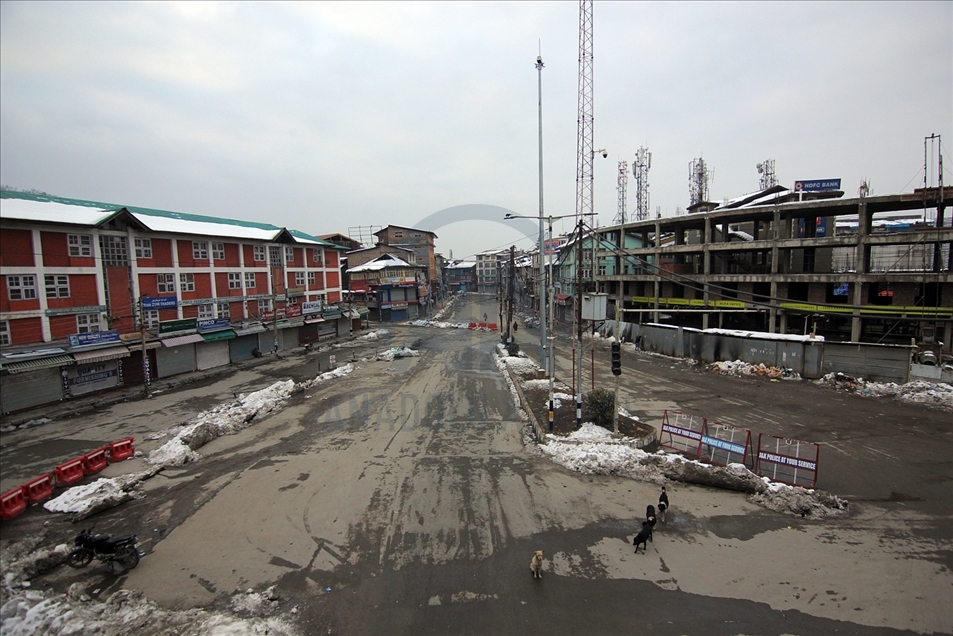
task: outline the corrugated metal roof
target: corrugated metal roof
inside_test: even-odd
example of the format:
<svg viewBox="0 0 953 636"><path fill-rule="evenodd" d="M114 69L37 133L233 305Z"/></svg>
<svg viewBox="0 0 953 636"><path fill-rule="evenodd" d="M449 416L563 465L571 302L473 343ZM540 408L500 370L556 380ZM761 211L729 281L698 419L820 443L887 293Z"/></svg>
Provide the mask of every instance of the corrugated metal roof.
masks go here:
<svg viewBox="0 0 953 636"><path fill-rule="evenodd" d="M71 354L78 364L86 364L122 358L130 356L130 352L128 348L124 346L115 346L115 347L75 353Z"/></svg>
<svg viewBox="0 0 953 636"><path fill-rule="evenodd" d="M204 342L203 336L199 334L190 334L171 338L163 339L162 344L166 347L172 347L199 342Z"/></svg>
<svg viewBox="0 0 953 636"><path fill-rule="evenodd" d="M3 366L3 370L11 374L32 371L47 368L71 365L75 363L74 359L68 355L61 355L45 358L36 359L28 361L11 363Z"/></svg>
<svg viewBox="0 0 953 636"><path fill-rule="evenodd" d="M266 331L265 327L261 325L253 325L243 329L234 329L237 336L254 335Z"/></svg>

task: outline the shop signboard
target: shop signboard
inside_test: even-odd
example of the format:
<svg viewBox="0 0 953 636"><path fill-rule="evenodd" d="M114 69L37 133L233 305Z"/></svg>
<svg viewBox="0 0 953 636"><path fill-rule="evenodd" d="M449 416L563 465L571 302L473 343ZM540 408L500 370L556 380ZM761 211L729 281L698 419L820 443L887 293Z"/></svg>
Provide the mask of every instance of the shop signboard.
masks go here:
<svg viewBox="0 0 953 636"><path fill-rule="evenodd" d="M165 336L175 334L185 334L195 332L197 328L197 319L193 318L176 320L162 321L159 324L159 336Z"/></svg>
<svg viewBox="0 0 953 636"><path fill-rule="evenodd" d="M143 310L151 310L175 308L178 306L178 301L176 296L163 296L161 297L142 297L141 300Z"/></svg>
<svg viewBox="0 0 953 636"><path fill-rule="evenodd" d="M110 330L98 332L73 334L68 336L70 347L74 348L89 345L93 345L104 344L114 342L120 342L120 338L118 330Z"/></svg>

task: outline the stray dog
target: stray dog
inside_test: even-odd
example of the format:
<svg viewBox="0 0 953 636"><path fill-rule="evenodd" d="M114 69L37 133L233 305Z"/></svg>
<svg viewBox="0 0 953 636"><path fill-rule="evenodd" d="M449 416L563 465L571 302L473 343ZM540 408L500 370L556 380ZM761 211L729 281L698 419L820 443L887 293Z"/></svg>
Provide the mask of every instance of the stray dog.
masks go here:
<svg viewBox="0 0 953 636"><path fill-rule="evenodd" d="M659 513L660 520L665 523L665 513L669 505L669 500L664 486L662 486L662 491L659 497L658 509Z"/></svg>
<svg viewBox="0 0 953 636"><path fill-rule="evenodd" d="M647 542L650 538L652 533L652 529L647 521L642 523L642 528L634 538L633 543L635 546L635 553L639 553L638 549L640 544L643 546L643 554L647 549Z"/></svg>
<svg viewBox="0 0 953 636"><path fill-rule="evenodd" d="M648 524L649 532L649 540L652 541L654 528L656 524L656 514L655 507L651 504L646 507L646 523Z"/></svg>
<svg viewBox="0 0 953 636"><path fill-rule="evenodd" d="M530 568L534 579L542 579L542 567L544 554L542 550L535 551L530 564Z"/></svg>

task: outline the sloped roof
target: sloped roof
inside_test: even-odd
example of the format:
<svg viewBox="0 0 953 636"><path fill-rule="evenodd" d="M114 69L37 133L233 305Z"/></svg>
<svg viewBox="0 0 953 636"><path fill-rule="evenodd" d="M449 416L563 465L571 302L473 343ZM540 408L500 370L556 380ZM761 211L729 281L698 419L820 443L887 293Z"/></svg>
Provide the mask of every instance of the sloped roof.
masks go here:
<svg viewBox="0 0 953 636"><path fill-rule="evenodd" d="M268 241L282 241L314 244L336 249L341 247L302 232L269 224L132 206L128 206L54 196L3 190L0 194L0 215L4 218L40 222L78 225L99 226L118 214L128 213L145 228L157 232L162 232L218 236Z"/></svg>
<svg viewBox="0 0 953 636"><path fill-rule="evenodd" d="M384 254L366 263L354 267L347 270L348 273L368 271L378 271L392 267L397 267L416 268L417 266L412 265L390 254Z"/></svg>

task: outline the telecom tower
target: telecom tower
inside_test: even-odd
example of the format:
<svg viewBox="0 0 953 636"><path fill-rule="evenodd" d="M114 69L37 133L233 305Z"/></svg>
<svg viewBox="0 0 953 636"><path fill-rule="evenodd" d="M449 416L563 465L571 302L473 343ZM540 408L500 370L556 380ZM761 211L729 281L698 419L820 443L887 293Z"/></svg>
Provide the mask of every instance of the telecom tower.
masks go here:
<svg viewBox="0 0 953 636"><path fill-rule="evenodd" d="M626 223L626 201L628 177L628 162L625 160L620 160L618 166L619 170L617 187L618 193L618 212L613 224L622 225Z"/></svg>
<svg viewBox="0 0 953 636"><path fill-rule="evenodd" d="M590 214L593 210L593 112L593 25L592 0L581 0L579 4L580 9L579 20L579 58L577 140L576 215Z"/></svg>
<svg viewBox="0 0 953 636"><path fill-rule="evenodd" d="M648 189L648 173L651 167L651 163L652 153L645 146L639 148L633 164L633 174L636 184L636 221L642 221L649 218L650 200Z"/></svg>
<svg viewBox="0 0 953 636"><path fill-rule="evenodd" d="M713 170L709 171L703 158L697 158L690 162L689 167L689 178L690 206L699 203L708 201L709 197L709 183L713 178Z"/></svg>
<svg viewBox="0 0 953 636"><path fill-rule="evenodd" d="M762 191L777 185L777 181L775 173L775 160L771 159L766 159L764 162L756 164L756 169L760 176L759 181L759 186Z"/></svg>

